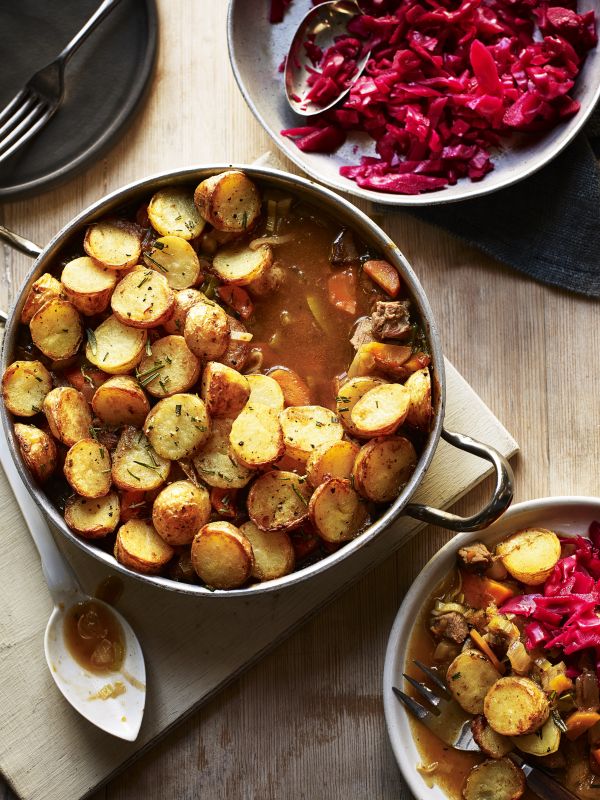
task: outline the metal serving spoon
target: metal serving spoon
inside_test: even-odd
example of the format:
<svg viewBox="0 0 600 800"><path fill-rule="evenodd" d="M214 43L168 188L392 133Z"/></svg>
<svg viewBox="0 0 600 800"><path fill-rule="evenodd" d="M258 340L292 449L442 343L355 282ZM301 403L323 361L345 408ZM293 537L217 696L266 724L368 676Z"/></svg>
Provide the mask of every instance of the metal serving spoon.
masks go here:
<svg viewBox="0 0 600 800"><path fill-rule="evenodd" d="M352 0L334 0L317 5L308 12L301 22L292 41L286 60L284 73L286 94L288 102L293 111L300 115L307 117L329 110L348 94L351 87L363 72L370 56L370 51L358 62L356 72L347 88L327 106L321 106L305 98L310 88L308 81L310 73L309 68L314 68L303 45L309 37L314 37L314 43L324 51L333 44L336 37L348 34L348 25L355 16L362 13L360 5Z"/></svg>
<svg viewBox="0 0 600 800"><path fill-rule="evenodd" d="M139 732L145 705L145 667L141 647L135 633L122 615L109 605L84 593L70 567L57 547L46 521L34 503L19 475L11 457L4 429L0 425L0 461L41 559L42 570L55 605L46 628L44 643L46 660L54 681L68 702L91 723L114 736L131 741L135 740ZM67 647L64 634L65 616L74 605L86 601L102 606L118 620L124 636L124 658L120 671L94 675L79 664Z"/></svg>

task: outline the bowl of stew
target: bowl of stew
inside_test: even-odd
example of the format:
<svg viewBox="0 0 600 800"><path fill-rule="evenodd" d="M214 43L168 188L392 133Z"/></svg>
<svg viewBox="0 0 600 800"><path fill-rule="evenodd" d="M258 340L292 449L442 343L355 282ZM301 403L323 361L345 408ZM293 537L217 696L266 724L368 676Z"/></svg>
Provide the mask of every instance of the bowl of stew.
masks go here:
<svg viewBox="0 0 600 800"><path fill-rule="evenodd" d="M2 356L2 416L14 459L34 498L63 533L98 559L158 585L185 592L232 596L277 588L308 578L353 553L404 513L453 527L480 527L499 516L511 500L510 467L493 449L443 430L445 383L440 341L426 296L401 251L367 216L337 195L309 181L274 170L225 165L190 169L146 179L106 197L71 221L40 254L9 315ZM475 519L465 520L408 501L426 471L441 436L494 463L498 479L492 500Z"/></svg>
<svg viewBox="0 0 600 800"><path fill-rule="evenodd" d="M418 800L477 800L483 797L480 786L505 770L512 775L511 753L546 771L581 800L596 797L600 781L600 705L596 639L600 626L596 615L600 536L600 499L584 497L553 497L518 503L484 532L460 534L443 547L420 572L400 607L390 635L384 669L384 704L389 735L401 772ZM404 673L423 681L423 675L413 663L415 658L432 669L445 681L454 700L441 723L449 729L471 719L472 733L482 752L458 752L408 715L392 691L392 685L405 690ZM523 783L513 799L537 797ZM499 788L493 797L505 800Z"/></svg>

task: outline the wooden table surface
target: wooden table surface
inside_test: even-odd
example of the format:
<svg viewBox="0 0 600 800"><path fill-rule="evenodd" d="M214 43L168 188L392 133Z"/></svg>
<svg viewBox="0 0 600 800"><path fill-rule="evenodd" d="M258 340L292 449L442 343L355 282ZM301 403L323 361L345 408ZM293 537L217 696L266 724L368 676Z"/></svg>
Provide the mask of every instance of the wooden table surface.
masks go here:
<svg viewBox="0 0 600 800"><path fill-rule="evenodd" d="M298 800L305 798L392 800L411 797L401 781L387 738L381 698L382 669L387 636L401 599L418 571L449 536L439 529L429 529L347 592L127 770L95 795L93 800L149 800L207 798L235 800ZM539 285L407 214L390 212L382 224L398 243L422 280L440 326L445 352L519 442L523 451L516 464L516 500L559 494L597 494L599 469L600 328L597 303ZM83 207L123 184L158 171L205 162L251 162L272 144L246 107L230 73L225 34L226 0L158 0L160 19L159 61L149 102L121 143L91 170L62 187L37 198L0 207L0 222L41 244ZM17 290L29 265L26 258L0 246L1 306ZM459 512L473 511L485 498L490 487L485 484L458 505ZM14 797L0 780L0 800Z"/></svg>

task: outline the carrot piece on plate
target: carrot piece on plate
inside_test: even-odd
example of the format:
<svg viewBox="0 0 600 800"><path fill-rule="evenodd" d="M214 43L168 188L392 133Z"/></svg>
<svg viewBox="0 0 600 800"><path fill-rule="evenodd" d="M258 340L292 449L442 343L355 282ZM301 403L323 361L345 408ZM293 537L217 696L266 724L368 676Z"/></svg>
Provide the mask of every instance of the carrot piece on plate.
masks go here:
<svg viewBox="0 0 600 800"><path fill-rule="evenodd" d="M347 313L352 315L356 314L357 305L356 300L356 288L354 274L351 270L346 270L331 275L328 280L328 291L330 303L335 307Z"/></svg>
<svg viewBox="0 0 600 800"><path fill-rule="evenodd" d="M565 721L567 729L565 734L568 739L572 741L576 739L591 728L600 721L600 715L598 712L589 710L579 710L573 712Z"/></svg>
<svg viewBox="0 0 600 800"><path fill-rule="evenodd" d="M363 269L366 274L382 289L392 298L397 297L400 291L400 278L396 269L388 262L384 260L370 260L365 262Z"/></svg>
<svg viewBox="0 0 600 800"><path fill-rule="evenodd" d="M485 655L500 674L504 674L505 670L504 665L500 662L485 640L476 629L472 629L469 635L481 652Z"/></svg>
<svg viewBox="0 0 600 800"><path fill-rule="evenodd" d="M242 319L246 320L252 315L254 308L252 301L247 291L241 287L235 285L227 284L218 287L217 292L220 298L236 312Z"/></svg>
<svg viewBox="0 0 600 800"><path fill-rule="evenodd" d="M498 607L515 595L514 589L508 585L499 582L492 579L467 572L461 570L462 588L466 603L473 608L486 608L491 602L495 603Z"/></svg>

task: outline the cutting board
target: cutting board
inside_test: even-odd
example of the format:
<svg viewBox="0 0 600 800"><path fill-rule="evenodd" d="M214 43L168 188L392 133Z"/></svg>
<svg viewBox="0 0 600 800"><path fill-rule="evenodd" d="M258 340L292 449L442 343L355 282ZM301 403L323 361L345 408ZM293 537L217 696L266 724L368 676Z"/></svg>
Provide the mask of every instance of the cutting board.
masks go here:
<svg viewBox="0 0 600 800"><path fill-rule="evenodd" d="M0 770L18 795L27 800L78 800L97 788L182 719L270 649L317 610L426 526L406 517L343 562L308 581L278 592L246 599L186 596L162 591L126 577L118 606L139 635L145 655L147 671L147 706L138 741L126 743L98 731L68 706L54 685L43 658L43 636L51 605L37 556L11 492L0 469L0 518L2 522L0 556ZM456 370L447 362L447 429L467 433L493 446L509 458L519 449L515 441ZM490 473L489 464L441 442L415 500L438 507L449 507ZM57 534L58 542L86 590L93 593L109 570Z"/></svg>

